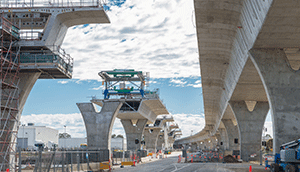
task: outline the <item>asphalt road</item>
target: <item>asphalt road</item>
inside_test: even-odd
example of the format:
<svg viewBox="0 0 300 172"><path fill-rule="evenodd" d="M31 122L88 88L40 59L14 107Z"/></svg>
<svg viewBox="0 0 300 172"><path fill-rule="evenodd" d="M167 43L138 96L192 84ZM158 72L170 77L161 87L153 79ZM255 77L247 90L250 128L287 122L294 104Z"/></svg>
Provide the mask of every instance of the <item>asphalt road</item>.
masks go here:
<svg viewBox="0 0 300 172"><path fill-rule="evenodd" d="M182 163L184 162L178 163L177 164L178 158L177 156L169 156L168 158L155 161L151 161L146 163L141 163L134 167L128 166L123 167L125 168L116 168L112 171L119 172L248 172L249 170L249 166L252 164L246 163L231 164L215 163ZM252 165L253 171L254 172L266 172L269 170L264 170L264 167L257 165Z"/></svg>

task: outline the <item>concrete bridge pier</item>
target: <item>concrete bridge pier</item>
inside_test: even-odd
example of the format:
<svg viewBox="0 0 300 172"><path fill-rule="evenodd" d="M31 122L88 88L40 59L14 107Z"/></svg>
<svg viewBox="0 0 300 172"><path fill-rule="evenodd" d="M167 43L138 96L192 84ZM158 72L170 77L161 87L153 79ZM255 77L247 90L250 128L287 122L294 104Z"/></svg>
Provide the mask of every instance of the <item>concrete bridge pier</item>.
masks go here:
<svg viewBox="0 0 300 172"><path fill-rule="evenodd" d="M219 131L220 135L220 139L219 143L221 151L222 150L228 150L229 145L228 144L228 139L227 135L226 130L225 128L220 128Z"/></svg>
<svg viewBox="0 0 300 172"><path fill-rule="evenodd" d="M269 108L269 106L268 102L256 102L256 104L253 110L254 111L249 111L248 109L245 101L236 101L234 102L230 102L230 105L235 115L237 122L239 130L240 142L240 149L241 159L243 159L243 161L248 161L251 154L257 153L261 148L261 141L262 131Z"/></svg>
<svg viewBox="0 0 300 172"><path fill-rule="evenodd" d="M290 65L285 52L283 49L276 48L270 49L252 49L249 51L250 57L256 68L260 76L265 89L270 106L270 111L272 115L273 127L273 150L276 154L280 152L280 145L287 142L294 140L299 139L300 133L299 123L300 119L300 86L300 77L299 70L293 70Z"/></svg>
<svg viewBox="0 0 300 172"><path fill-rule="evenodd" d="M109 155L108 153L107 160L108 160L110 156L111 140L111 135L114 122L119 110L121 107L123 103L118 101L106 101L108 102L103 102L103 106L100 112L97 109L95 104L91 103L77 103L77 105L83 117L86 128L87 136L87 141L88 149L91 150L96 149L109 150Z"/></svg>
<svg viewBox="0 0 300 172"><path fill-rule="evenodd" d="M222 121L224 125L227 132L228 142L228 149L231 150L239 150L239 138L238 127L234 125L233 121L230 119L222 119ZM237 140L237 144L236 142Z"/></svg>
<svg viewBox="0 0 300 172"><path fill-rule="evenodd" d="M203 141L200 141L199 144L199 149L204 150L205 149L204 146L205 146Z"/></svg>
<svg viewBox="0 0 300 172"><path fill-rule="evenodd" d="M197 143L192 143L191 145L191 149L194 151L198 150L197 149Z"/></svg>
<svg viewBox="0 0 300 172"><path fill-rule="evenodd" d="M133 125L132 120L128 119L121 119L121 122L125 131L126 135L127 143L127 150L136 150L140 149L141 145L140 142L141 142L144 131L144 129L148 120L146 119L138 119L135 125ZM135 140L138 139L139 141L139 143L137 144L135 144Z"/></svg>
<svg viewBox="0 0 300 172"><path fill-rule="evenodd" d="M162 144L164 143L164 139L163 135L160 135L163 133L159 133L157 140L156 149L158 150L162 150Z"/></svg>
<svg viewBox="0 0 300 172"><path fill-rule="evenodd" d="M144 134L145 143L146 147L147 150L154 151L156 153L157 148L157 144L159 135L161 128L154 128L150 129L145 129Z"/></svg>

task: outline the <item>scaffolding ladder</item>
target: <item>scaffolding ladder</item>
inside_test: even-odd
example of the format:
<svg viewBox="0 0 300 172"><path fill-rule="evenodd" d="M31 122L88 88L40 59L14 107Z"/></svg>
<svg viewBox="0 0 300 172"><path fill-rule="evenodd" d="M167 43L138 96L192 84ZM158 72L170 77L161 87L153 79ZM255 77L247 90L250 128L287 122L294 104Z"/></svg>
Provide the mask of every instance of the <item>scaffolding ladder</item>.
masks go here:
<svg viewBox="0 0 300 172"><path fill-rule="evenodd" d="M19 81L20 83L19 73L20 69L19 64L20 47L18 47L16 43L18 42L19 38L19 29L15 26L9 20L5 19L3 13L0 18L1 22L0 24L1 34L1 43L0 47L1 65L0 64L1 70L1 99L0 122L0 171L15 170L16 164L15 165L16 146L17 134L19 122L18 116L19 108Z"/></svg>

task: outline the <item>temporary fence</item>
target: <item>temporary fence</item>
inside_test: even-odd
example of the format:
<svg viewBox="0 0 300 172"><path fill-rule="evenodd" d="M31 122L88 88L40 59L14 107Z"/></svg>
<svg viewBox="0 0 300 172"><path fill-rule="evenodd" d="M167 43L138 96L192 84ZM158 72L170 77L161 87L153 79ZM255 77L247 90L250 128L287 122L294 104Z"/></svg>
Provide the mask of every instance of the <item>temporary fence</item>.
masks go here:
<svg viewBox="0 0 300 172"><path fill-rule="evenodd" d="M125 165L134 165L141 162L141 158L146 157L147 157L147 151L145 150L140 150L136 151L119 151L115 152L115 150L112 154L112 161L113 165L121 165L122 168Z"/></svg>
<svg viewBox="0 0 300 172"><path fill-rule="evenodd" d="M103 162L109 162L109 150L70 150L66 151L19 151L16 156L16 161L18 164L15 169L19 171L26 170L32 170L35 172L64 172L69 171L67 172L80 171L99 171L103 166Z"/></svg>
<svg viewBox="0 0 300 172"><path fill-rule="evenodd" d="M218 151L205 151L189 152L183 151L183 157L185 157L185 162L218 162L223 162L224 154L224 152L220 150Z"/></svg>

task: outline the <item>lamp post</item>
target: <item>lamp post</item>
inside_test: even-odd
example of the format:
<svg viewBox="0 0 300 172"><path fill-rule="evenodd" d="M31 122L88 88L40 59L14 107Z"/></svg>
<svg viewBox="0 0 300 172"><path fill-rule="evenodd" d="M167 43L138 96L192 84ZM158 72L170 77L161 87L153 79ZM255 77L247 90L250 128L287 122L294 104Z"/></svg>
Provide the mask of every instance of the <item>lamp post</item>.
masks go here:
<svg viewBox="0 0 300 172"><path fill-rule="evenodd" d="M22 124L23 128L23 142L22 147L26 148L25 147L25 128L24 130L25 124Z"/></svg>
<svg viewBox="0 0 300 172"><path fill-rule="evenodd" d="M64 134L64 148L66 148L66 125L64 125L64 131L65 129L63 136Z"/></svg>

